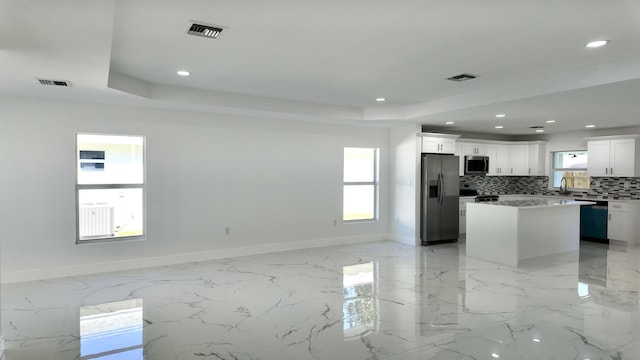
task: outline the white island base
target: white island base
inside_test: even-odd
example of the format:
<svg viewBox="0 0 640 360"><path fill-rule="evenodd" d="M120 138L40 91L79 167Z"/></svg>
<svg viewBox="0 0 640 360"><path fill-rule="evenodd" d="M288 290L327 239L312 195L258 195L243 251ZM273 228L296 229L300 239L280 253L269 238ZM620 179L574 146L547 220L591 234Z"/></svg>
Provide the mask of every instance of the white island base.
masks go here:
<svg viewBox="0 0 640 360"><path fill-rule="evenodd" d="M501 201L490 203L467 203L467 216L466 255L472 257L513 267L517 267L521 260L541 256L579 250L580 231L580 205L589 205L594 203L563 200L536 199L520 201Z"/></svg>

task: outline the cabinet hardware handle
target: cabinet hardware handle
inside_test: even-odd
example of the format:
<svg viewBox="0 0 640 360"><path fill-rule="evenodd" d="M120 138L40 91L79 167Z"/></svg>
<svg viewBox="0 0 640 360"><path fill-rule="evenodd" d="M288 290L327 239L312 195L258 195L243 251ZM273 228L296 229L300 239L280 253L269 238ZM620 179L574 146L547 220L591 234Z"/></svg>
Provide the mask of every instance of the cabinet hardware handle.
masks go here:
<svg viewBox="0 0 640 360"><path fill-rule="evenodd" d="M605 168L605 174L608 174L608 168Z"/></svg>
<svg viewBox="0 0 640 360"><path fill-rule="evenodd" d="M613 168L610 168L610 174L613 175L614 173Z"/></svg>
<svg viewBox="0 0 640 360"><path fill-rule="evenodd" d="M608 214L608 219L610 222L611 218L611 214Z"/></svg>

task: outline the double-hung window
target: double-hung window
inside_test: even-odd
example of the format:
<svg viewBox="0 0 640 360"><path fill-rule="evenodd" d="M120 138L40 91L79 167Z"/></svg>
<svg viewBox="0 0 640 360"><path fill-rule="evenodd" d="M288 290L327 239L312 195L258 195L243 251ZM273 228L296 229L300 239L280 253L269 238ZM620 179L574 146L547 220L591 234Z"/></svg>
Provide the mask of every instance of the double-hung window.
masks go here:
<svg viewBox="0 0 640 360"><path fill-rule="evenodd" d="M344 152L343 199L343 221L352 221L377 220L378 196L378 169L379 157L377 148L357 148L345 147Z"/></svg>
<svg viewBox="0 0 640 360"><path fill-rule="evenodd" d="M553 152L553 187L560 187L562 178L565 178L567 188L578 189L589 189L590 187L589 178L587 174L587 151L582 150L578 151L563 151Z"/></svg>
<svg viewBox="0 0 640 360"><path fill-rule="evenodd" d="M83 134L76 134L76 161L77 165L76 188L76 219L77 227L76 243L93 242L120 239L136 239L143 238L145 234L144 196L145 192L144 173L144 138L140 136L130 136Z"/></svg>

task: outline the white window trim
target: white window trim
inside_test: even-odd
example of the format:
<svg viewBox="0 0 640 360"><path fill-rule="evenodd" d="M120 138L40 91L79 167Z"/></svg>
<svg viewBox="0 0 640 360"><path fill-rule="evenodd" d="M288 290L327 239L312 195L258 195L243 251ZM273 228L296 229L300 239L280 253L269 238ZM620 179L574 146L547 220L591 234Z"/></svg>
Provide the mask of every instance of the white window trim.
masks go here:
<svg viewBox="0 0 640 360"><path fill-rule="evenodd" d="M343 176L343 200L342 219L343 223L348 224L360 223L375 222L379 222L379 152L380 154L379 148L371 147L363 147L347 146L343 148L343 164L344 162L344 148L353 148L370 149L374 150L374 158L373 171L374 177L373 181L367 182L350 182L344 181L344 173ZM374 185L374 208L373 212L374 212L373 218L363 219L344 220L344 188L347 186L352 186L355 185Z"/></svg>
<svg viewBox="0 0 640 360"><path fill-rule="evenodd" d="M146 240L147 228L146 189L146 137L141 135L133 135L94 133L79 132L74 134L76 163L75 182L75 215L76 229L75 234L76 244L92 244L131 241ZM79 167L80 160L79 156L78 135L91 135L114 136L139 137L142 139L142 153L143 179L141 184L78 184L79 173L80 165ZM81 190L102 189L117 189L119 188L134 189L138 188L142 189L142 217L143 231L142 235L115 237L105 237L86 239L80 239L80 223L79 219L80 213L79 194Z"/></svg>
<svg viewBox="0 0 640 360"><path fill-rule="evenodd" d="M587 172L589 170L586 168L554 168L555 162L555 153L574 152L582 152L587 153L587 157L589 152L585 149L586 150L563 150L551 151L551 172L549 177L550 179L549 184L549 188L552 189L559 190L559 187L554 186L553 182L555 171L583 171ZM589 188L567 188L567 190L582 191L589 190Z"/></svg>

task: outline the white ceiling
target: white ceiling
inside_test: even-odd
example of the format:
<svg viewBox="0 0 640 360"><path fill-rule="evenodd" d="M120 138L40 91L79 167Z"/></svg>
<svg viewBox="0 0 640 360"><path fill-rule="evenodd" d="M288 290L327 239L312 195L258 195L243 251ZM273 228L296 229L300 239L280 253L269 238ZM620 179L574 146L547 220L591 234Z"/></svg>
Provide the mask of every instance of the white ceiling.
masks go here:
<svg viewBox="0 0 640 360"><path fill-rule="evenodd" d="M602 128L640 125L640 45L640 2L636 0L485 0L416 0L412 1L346 0L301 1L297 0L121 0L0 0L0 93L253 115L292 119L388 126L404 123L419 123L442 127L445 121L456 121L450 130L497 133L493 126L503 124L502 134L530 134L532 125L545 125L547 133L582 130L587 123ZM225 32L216 40L186 35L185 30L191 20L222 26ZM72 88L44 87L35 78L72 81ZM478 79L456 84L444 78L466 72L478 75ZM611 40L607 47L587 50L584 45L595 38ZM175 75L177 69L191 70L192 76L186 78ZM507 118L499 122L493 115L506 112ZM374 102L379 95L389 99L384 103ZM546 119L556 119L555 125L544 124Z"/></svg>

